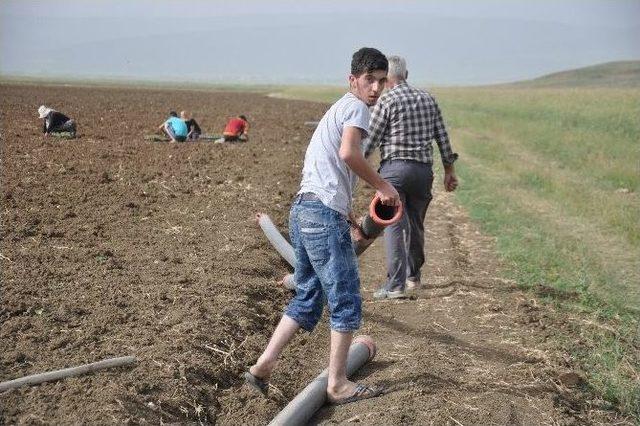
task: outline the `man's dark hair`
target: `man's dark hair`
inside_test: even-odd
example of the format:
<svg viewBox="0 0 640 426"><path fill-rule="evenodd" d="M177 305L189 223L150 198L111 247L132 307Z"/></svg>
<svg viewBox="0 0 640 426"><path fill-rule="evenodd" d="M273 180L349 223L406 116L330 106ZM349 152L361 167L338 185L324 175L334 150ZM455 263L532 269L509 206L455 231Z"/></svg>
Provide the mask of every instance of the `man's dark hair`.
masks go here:
<svg viewBox="0 0 640 426"><path fill-rule="evenodd" d="M378 49L363 47L353 54L351 65L351 74L358 77L362 74L378 70L388 71L388 62L386 57Z"/></svg>
<svg viewBox="0 0 640 426"><path fill-rule="evenodd" d="M178 115L176 111L170 111L169 115L172 117L178 117Z"/></svg>
<svg viewBox="0 0 640 426"><path fill-rule="evenodd" d="M248 122L248 121L245 115L239 115L239 119L240 118L245 121Z"/></svg>

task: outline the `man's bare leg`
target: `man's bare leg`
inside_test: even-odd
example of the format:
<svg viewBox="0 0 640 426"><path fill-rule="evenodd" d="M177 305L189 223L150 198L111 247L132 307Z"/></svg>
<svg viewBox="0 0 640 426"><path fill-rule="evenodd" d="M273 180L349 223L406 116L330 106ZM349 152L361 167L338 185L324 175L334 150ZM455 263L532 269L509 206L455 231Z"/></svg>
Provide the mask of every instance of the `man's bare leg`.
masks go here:
<svg viewBox="0 0 640 426"><path fill-rule="evenodd" d="M353 338L353 332L343 332L331 330L331 342L329 366L328 377L327 395L332 401L350 396L354 393L356 387L355 383L348 380L346 373L346 366L349 349Z"/></svg>
<svg viewBox="0 0 640 426"><path fill-rule="evenodd" d="M275 330L266 348L255 364L248 370L251 374L263 380L267 380L270 376L277 363L278 358L283 349L296 333L299 330L300 326L296 321L284 314L281 320Z"/></svg>

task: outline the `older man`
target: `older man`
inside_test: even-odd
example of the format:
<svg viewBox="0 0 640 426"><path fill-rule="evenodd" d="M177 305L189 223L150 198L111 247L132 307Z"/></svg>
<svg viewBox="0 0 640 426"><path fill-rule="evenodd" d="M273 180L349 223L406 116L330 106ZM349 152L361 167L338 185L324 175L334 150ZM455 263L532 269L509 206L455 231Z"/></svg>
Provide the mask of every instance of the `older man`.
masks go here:
<svg viewBox="0 0 640 426"><path fill-rule="evenodd" d="M371 114L370 137L364 148L365 156L370 155L376 147L380 146L381 156L380 175L396 188L404 204L405 212L401 221L385 229L385 244L387 260L387 281L374 295L375 299L400 298L406 297L406 291L420 288L421 268L424 263L424 221L427 208L432 198L431 191L433 179L433 153L432 140L437 143L445 170L444 185L447 191L454 191L458 184L453 162L459 157L452 150L439 107L433 97L427 92L411 87L407 82L408 73L405 60L398 56L390 56L388 76L386 85L388 90L375 106Z"/></svg>

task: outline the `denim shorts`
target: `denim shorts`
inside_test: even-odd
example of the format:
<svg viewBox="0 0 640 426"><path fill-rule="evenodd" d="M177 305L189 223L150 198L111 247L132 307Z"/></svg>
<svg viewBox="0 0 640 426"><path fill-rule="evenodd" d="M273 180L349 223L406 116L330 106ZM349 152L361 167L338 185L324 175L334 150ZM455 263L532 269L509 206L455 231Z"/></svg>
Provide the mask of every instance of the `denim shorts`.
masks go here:
<svg viewBox="0 0 640 426"><path fill-rule="evenodd" d="M360 326L362 305L357 260L350 237L350 229L345 217L336 211L329 208L318 200L303 200L298 196L290 210L289 230L296 257L294 279L296 283L296 294L285 310L285 314L296 321L305 330L312 331L320 319L326 299L330 315L330 326L332 330L344 332L356 331Z"/></svg>

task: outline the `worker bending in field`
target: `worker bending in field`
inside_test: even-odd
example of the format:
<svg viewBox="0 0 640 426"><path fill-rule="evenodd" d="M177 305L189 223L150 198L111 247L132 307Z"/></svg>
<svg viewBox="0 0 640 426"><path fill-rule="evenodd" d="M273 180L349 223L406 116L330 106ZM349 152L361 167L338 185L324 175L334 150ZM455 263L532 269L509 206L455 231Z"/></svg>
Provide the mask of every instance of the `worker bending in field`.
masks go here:
<svg viewBox="0 0 640 426"><path fill-rule="evenodd" d="M188 133L188 129L187 125L184 120L180 119L175 111L171 111L167 120L158 127L158 130L163 132L170 138L170 142L184 142L187 138Z"/></svg>
<svg viewBox="0 0 640 426"><path fill-rule="evenodd" d="M246 141L248 140L248 136L249 124L246 117L244 115L240 115L240 116L230 119L227 123L223 132L223 138L225 142Z"/></svg>
<svg viewBox="0 0 640 426"><path fill-rule="evenodd" d="M193 141L197 140L200 136L202 132L200 127L194 118L190 116L190 114L186 111L181 111L180 118L185 122L188 131L187 136L187 140Z"/></svg>
<svg viewBox="0 0 640 426"><path fill-rule="evenodd" d="M75 121L64 114L46 106L43 105L38 108L39 119L44 119L43 126L43 133L45 138L52 133L69 132L70 137L75 138L76 134L76 125Z"/></svg>

